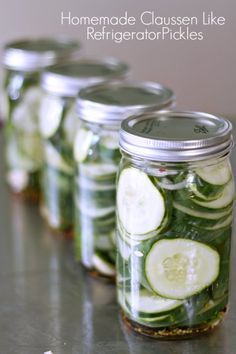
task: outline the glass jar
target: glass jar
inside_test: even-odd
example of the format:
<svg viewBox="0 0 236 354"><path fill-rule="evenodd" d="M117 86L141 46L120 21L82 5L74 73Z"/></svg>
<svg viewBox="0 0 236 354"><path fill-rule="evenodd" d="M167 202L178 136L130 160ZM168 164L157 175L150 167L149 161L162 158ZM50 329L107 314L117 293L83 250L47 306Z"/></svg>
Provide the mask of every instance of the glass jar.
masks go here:
<svg viewBox="0 0 236 354"><path fill-rule="evenodd" d="M211 331L223 318L227 310L228 302L230 251L233 215L234 183L229 158L232 145L232 127L229 121L204 113L166 111L160 114L151 112L130 117L121 124L120 143L122 155L117 182L117 284L118 300L123 319L127 325L139 333L157 338L177 338L190 337Z"/></svg>
<svg viewBox="0 0 236 354"><path fill-rule="evenodd" d="M104 85L99 85L89 88L80 91L78 101L78 114L82 121L82 125L75 138L74 157L76 162L75 187L75 235L76 257L92 274L110 278L115 278L115 259L116 255L115 240L115 223L116 175L120 157L118 141L118 132L122 119L138 110L152 108L157 110L171 105L175 99L172 91L156 83L111 83Z"/></svg>
<svg viewBox="0 0 236 354"><path fill-rule="evenodd" d="M41 71L51 65L61 61L71 59L78 56L80 45L74 41L66 41L50 39L39 39L14 42L7 44L4 49L3 58L3 62L5 69L5 76L2 97L2 103L5 126L5 138L6 136L5 150L7 169L7 182L13 192L21 195L31 200L38 200L39 196L39 175L42 162L42 151L41 140L38 125L38 111L41 98L41 91L39 85Z"/></svg>
<svg viewBox="0 0 236 354"><path fill-rule="evenodd" d="M42 196L41 211L49 226L55 231L63 232L67 236L71 238L73 234L72 229L74 217L73 190L74 173L73 150L73 145L75 134L79 128L79 121L76 115L75 106L75 98L81 89L91 85L111 80L117 78L124 79L128 71L128 66L116 59L93 60L86 59L79 61L52 67L43 73L41 85L44 91L44 95L40 109L40 119L39 124L43 142L44 161L42 171Z"/></svg>

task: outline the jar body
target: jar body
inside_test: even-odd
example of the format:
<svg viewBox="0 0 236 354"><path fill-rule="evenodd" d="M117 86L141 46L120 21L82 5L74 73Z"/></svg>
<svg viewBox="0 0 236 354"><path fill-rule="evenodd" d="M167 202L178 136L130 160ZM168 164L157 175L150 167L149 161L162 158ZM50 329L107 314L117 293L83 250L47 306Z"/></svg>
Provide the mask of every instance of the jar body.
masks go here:
<svg viewBox="0 0 236 354"><path fill-rule="evenodd" d="M143 161L124 155L121 161L117 183L117 282L118 300L124 321L136 331L145 335L162 338L180 338L191 337L212 330L224 316L228 302L229 264L233 214L234 184L230 163L228 157L205 161L190 165L186 163L163 163Z"/></svg>
<svg viewBox="0 0 236 354"><path fill-rule="evenodd" d="M75 112L74 98L62 97L50 94L45 94L40 108L40 129L42 137L43 151L44 160L42 168L41 184L42 188L41 212L48 224L50 228L56 231L64 233L67 237L72 237L73 221L74 214L73 197L74 170L73 155L73 144L75 133L78 128L79 122Z"/></svg>
<svg viewBox="0 0 236 354"><path fill-rule="evenodd" d="M4 105L5 135L5 156L7 167L7 182L13 192L21 195L32 200L38 200L39 196L40 188L39 180L40 176L40 170L42 163L42 148L40 135L38 127L38 111L41 98L41 91L39 87L39 72L22 72L6 70L3 91Z"/></svg>
<svg viewBox="0 0 236 354"><path fill-rule="evenodd" d="M116 175L120 158L120 154L118 144L118 127L107 127L94 124L87 124L83 122L80 131L76 137L74 150L75 158L77 162L75 178L75 242L76 256L86 268L96 275L111 278L115 277L115 261L116 257L115 244L115 209L116 187Z"/></svg>

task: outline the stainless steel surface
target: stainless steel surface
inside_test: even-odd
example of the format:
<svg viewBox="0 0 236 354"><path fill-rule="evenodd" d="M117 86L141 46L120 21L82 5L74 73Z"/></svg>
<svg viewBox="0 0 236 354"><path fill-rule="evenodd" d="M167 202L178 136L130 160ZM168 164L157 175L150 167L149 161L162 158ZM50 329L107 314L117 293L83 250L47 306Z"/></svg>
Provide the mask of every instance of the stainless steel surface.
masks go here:
<svg viewBox="0 0 236 354"><path fill-rule="evenodd" d="M124 118L141 110L146 109L160 110L172 106L175 100L174 92L168 88L156 82L113 82L97 85L80 90L77 102L77 112L80 118L92 123L105 124L119 124Z"/></svg>
<svg viewBox="0 0 236 354"><path fill-rule="evenodd" d="M180 161L195 161L212 157L223 156L233 148L232 133L232 125L228 120L207 113L190 111L164 111L160 112L150 112L137 114L130 117L121 123L120 142L120 148L131 155L151 160L179 162Z"/></svg>
<svg viewBox="0 0 236 354"><path fill-rule="evenodd" d="M10 195L3 181L4 169L1 160L0 207L1 229L0 246L0 353L9 354L40 354L50 350L54 354L192 354L236 354L236 338L235 334L236 322L236 262L235 255L232 270L231 309L226 319L212 334L191 340L177 341L160 341L146 338L135 334L122 326L118 317L114 286L89 277L73 260L71 252L71 244L60 237L49 233L43 224L36 207L24 203ZM2 144L2 134L0 138Z"/></svg>
<svg viewBox="0 0 236 354"><path fill-rule="evenodd" d="M41 86L47 92L65 96L75 97L78 93L79 90L88 86L97 84L116 79L123 79L128 75L129 66L115 58L106 58L102 60L85 59L78 61L52 67L42 74Z"/></svg>
<svg viewBox="0 0 236 354"><path fill-rule="evenodd" d="M7 44L4 48L2 62L4 66L10 69L14 70L25 71L29 71L38 70L57 63L62 61L76 59L80 56L81 46L79 42L74 40L68 39L69 40L57 38L38 38L40 39L28 40L20 40L15 42L11 42Z"/></svg>

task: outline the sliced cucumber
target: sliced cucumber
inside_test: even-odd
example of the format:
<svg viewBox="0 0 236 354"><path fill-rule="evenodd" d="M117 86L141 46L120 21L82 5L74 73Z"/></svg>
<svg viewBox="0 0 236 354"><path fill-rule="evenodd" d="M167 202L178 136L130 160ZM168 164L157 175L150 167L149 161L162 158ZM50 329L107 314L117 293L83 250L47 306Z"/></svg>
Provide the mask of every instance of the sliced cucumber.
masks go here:
<svg viewBox="0 0 236 354"><path fill-rule="evenodd" d="M155 230L161 229L165 214L166 211L164 198L160 191L155 187L149 178L144 172L132 167L123 170L119 178L117 192L117 204L119 217L125 229L131 234L138 234L142 235Z"/></svg>
<svg viewBox="0 0 236 354"><path fill-rule="evenodd" d="M223 162L209 166L208 166L201 168L196 169L195 171L199 177L205 181L210 184L214 185L221 186L227 183L228 183L232 176L232 172L228 161L227 159L223 161Z"/></svg>
<svg viewBox="0 0 236 354"><path fill-rule="evenodd" d="M84 203L79 201L77 197L76 200L76 205L78 209L79 209L81 213L91 218L100 218L105 216L108 217L113 216L113 215L115 212L115 206L108 207L102 208L89 207Z"/></svg>
<svg viewBox="0 0 236 354"><path fill-rule="evenodd" d="M159 232L155 230L142 235L138 234L130 234L126 231L122 225L120 225L121 235L122 238L127 241L129 239L134 242L140 243L141 242L151 239L155 237L159 234ZM166 223L165 220L164 218L163 225L163 227ZM128 242L128 243L132 244L129 242Z"/></svg>
<svg viewBox="0 0 236 354"><path fill-rule="evenodd" d="M233 179L232 181L232 178L224 188L221 194L217 199L210 201L200 201L195 199L194 202L197 203L197 204L207 208L214 209L224 208L228 206L228 205L232 203L235 195L235 191Z"/></svg>
<svg viewBox="0 0 236 354"><path fill-rule="evenodd" d="M7 181L8 183L11 187L13 191L17 193L21 192L27 187L29 179L29 175L28 174L25 170L17 169L11 169L7 174Z"/></svg>
<svg viewBox="0 0 236 354"><path fill-rule="evenodd" d="M231 223L230 220L230 216L232 216L232 209L230 209L228 213L216 219L208 219L200 217L193 216L189 214L187 214L177 209L173 209L173 222L178 223L189 225L191 225L198 228L206 230L213 228L213 230L216 230L222 227L227 226ZM224 221L228 220L229 224L224 225Z"/></svg>
<svg viewBox="0 0 236 354"><path fill-rule="evenodd" d="M120 254L125 261L129 261L128 260L131 254L132 250L132 248L124 241L126 240L122 240L118 235L117 237L117 246L120 253Z"/></svg>
<svg viewBox="0 0 236 354"><path fill-rule="evenodd" d="M77 177L75 182L76 182L80 188L87 189L91 191L106 191L115 190L116 188L116 187L115 183L106 184L91 180L81 176L78 179Z"/></svg>
<svg viewBox="0 0 236 354"><path fill-rule="evenodd" d="M214 194L208 193L208 192L207 188L204 189L204 193L201 193L203 192L199 190L199 186L198 184L194 182L193 184L192 182L187 185L187 186L189 190L188 192L191 193L193 193L193 198L197 200L204 201L209 201L216 200L221 194L224 187L219 188L217 193L212 193Z"/></svg>
<svg viewBox="0 0 236 354"><path fill-rule="evenodd" d="M109 235L102 235L98 234L100 235L95 235L95 241L94 239L95 244L95 248L99 250L105 251L109 251L114 249L114 247L110 239Z"/></svg>
<svg viewBox="0 0 236 354"><path fill-rule="evenodd" d="M36 87L30 87L25 93L20 103L13 109L12 114L12 121L15 127L16 127L20 130L24 131L28 133L34 133L38 131L38 123L39 107L41 99L42 94L40 89Z"/></svg>
<svg viewBox="0 0 236 354"><path fill-rule="evenodd" d="M60 154L54 147L51 143L47 142L45 142L44 147L45 159L48 165L55 168L60 171L64 172L64 173L72 175L73 173L73 169L63 158Z"/></svg>
<svg viewBox="0 0 236 354"><path fill-rule="evenodd" d="M40 88L36 86L31 86L33 87L28 88L24 95L23 100L26 104L27 105L32 107L33 110L35 108L38 109L41 102L42 96L42 92Z"/></svg>
<svg viewBox="0 0 236 354"><path fill-rule="evenodd" d="M6 154L8 166L11 168L31 172L37 171L41 167L42 159L42 154L40 142L38 141L38 136L33 134L22 134L20 135L16 133L13 135L9 136L6 146ZM38 143L39 142L39 146Z"/></svg>
<svg viewBox="0 0 236 354"><path fill-rule="evenodd" d="M70 146L73 146L76 134L79 128L79 120L76 114L76 110L75 105L74 103L66 114L65 117L63 121L63 130L65 134L66 139Z"/></svg>
<svg viewBox="0 0 236 354"><path fill-rule="evenodd" d="M124 312L125 311L127 313L129 313L129 310L127 308L125 298L125 292L119 289L117 291L117 301L119 305L120 305Z"/></svg>
<svg viewBox="0 0 236 354"><path fill-rule="evenodd" d="M164 178L160 179L162 180L156 179L156 184L161 188L173 191L173 190L177 190L185 188L187 184L187 180L183 180L183 181L177 183L173 183L170 179L164 177Z"/></svg>
<svg viewBox="0 0 236 354"><path fill-rule="evenodd" d="M192 209L181 204L175 201L173 203L174 208L184 213L194 217L199 218L213 220L217 220L229 214L230 210L231 209L223 210L225 211L211 212L203 211Z"/></svg>
<svg viewBox="0 0 236 354"><path fill-rule="evenodd" d="M112 184L114 184L114 177L116 177L117 169L117 165L109 163L85 163L80 165L80 174L82 177L86 177L93 180L97 182L97 183L106 180L107 184L109 182L107 180L111 180Z"/></svg>
<svg viewBox="0 0 236 354"><path fill-rule="evenodd" d="M167 299L159 296L150 292L145 289L141 289L138 293L132 293L134 292L128 293L126 295L126 300L130 309L133 311L143 315L164 314L180 306L183 302L179 300Z"/></svg>
<svg viewBox="0 0 236 354"><path fill-rule="evenodd" d="M114 150L119 149L119 136L117 132L116 131L114 132L107 132L103 134L102 134L100 142L101 145L108 149Z"/></svg>
<svg viewBox="0 0 236 354"><path fill-rule="evenodd" d="M62 116L63 108L63 104L62 100L58 97L54 96L45 96L42 101L39 111L39 125L40 131L42 135L45 139L49 138L54 135L58 128L60 124Z"/></svg>
<svg viewBox="0 0 236 354"><path fill-rule="evenodd" d="M91 146L93 139L93 132L88 130L84 129L81 128L76 135L74 141L74 156L75 160L79 163L83 162L86 158L88 154L88 152Z"/></svg>
<svg viewBox="0 0 236 354"><path fill-rule="evenodd" d="M161 296L171 299L185 299L201 291L213 283L219 275L219 271L220 257L217 251L202 243L190 240L178 238L179 239L165 240L160 240L153 244L145 260L145 271L146 277L152 289Z"/></svg>
<svg viewBox="0 0 236 354"><path fill-rule="evenodd" d="M4 91L0 91L0 116L1 120L6 121L8 119L9 111L9 100L7 95Z"/></svg>
<svg viewBox="0 0 236 354"><path fill-rule="evenodd" d="M97 252L92 256L92 260L94 268L100 272L102 274L108 276L115 276L115 268L113 264L107 260L107 258L103 256L102 252Z"/></svg>
<svg viewBox="0 0 236 354"><path fill-rule="evenodd" d="M233 213L231 212L229 216L228 216L222 221L217 223L213 226L210 226L206 225L205 228L207 230L216 230L227 227L228 226L232 224L233 218Z"/></svg>
<svg viewBox="0 0 236 354"><path fill-rule="evenodd" d="M12 122L14 126L15 127L20 131L26 132L32 134L37 132L38 130L38 123L37 119L36 112L33 112L33 115L30 109L25 103L21 103L14 108L12 112Z"/></svg>

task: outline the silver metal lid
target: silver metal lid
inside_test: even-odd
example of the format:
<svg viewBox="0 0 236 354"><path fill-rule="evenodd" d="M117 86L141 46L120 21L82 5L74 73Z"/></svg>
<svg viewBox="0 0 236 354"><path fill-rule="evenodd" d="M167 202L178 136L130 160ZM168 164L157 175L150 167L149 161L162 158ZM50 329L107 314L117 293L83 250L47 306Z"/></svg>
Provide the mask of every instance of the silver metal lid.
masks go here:
<svg viewBox="0 0 236 354"><path fill-rule="evenodd" d="M15 70L30 71L39 70L65 60L70 60L79 58L81 46L79 42L74 40L61 39L45 38L40 38L38 39L30 39L12 42L7 44L4 48L3 55L3 63L7 68Z"/></svg>
<svg viewBox="0 0 236 354"><path fill-rule="evenodd" d="M181 112L173 111L164 111L160 112L149 112L132 116L122 122L120 134L120 146L123 151L134 156L150 160L171 162L186 161L193 161L205 159L210 157L223 155L230 151L233 145L232 130L232 125L228 120L207 113L186 111Z"/></svg>
<svg viewBox="0 0 236 354"><path fill-rule="evenodd" d="M162 85L154 82L112 82L106 84L89 87L81 90L77 100L77 111L80 118L89 122L101 124L120 124L121 121L131 115L136 113L141 110L151 109L158 110L169 107L174 102L175 98L173 91Z"/></svg>
<svg viewBox="0 0 236 354"><path fill-rule="evenodd" d="M98 60L86 59L78 61L55 66L43 73L42 77L41 86L48 92L66 96L74 97L78 94L79 90L88 86L97 84L111 80L125 78L128 71L128 65L114 58L109 58L102 60Z"/></svg>

